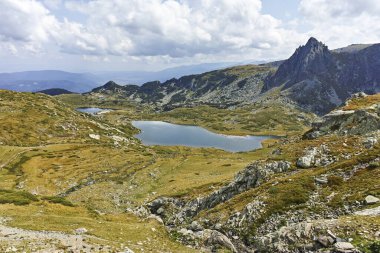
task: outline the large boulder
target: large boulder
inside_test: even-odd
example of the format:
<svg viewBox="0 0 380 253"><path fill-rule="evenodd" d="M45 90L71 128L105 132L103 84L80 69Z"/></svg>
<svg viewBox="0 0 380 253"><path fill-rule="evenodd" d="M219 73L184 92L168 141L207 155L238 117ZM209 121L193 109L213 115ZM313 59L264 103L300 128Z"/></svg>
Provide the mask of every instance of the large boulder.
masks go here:
<svg viewBox="0 0 380 253"><path fill-rule="evenodd" d="M205 245L207 245L215 249L219 246L226 248L235 253L237 253L238 252L234 245L229 238L220 232L215 230L205 229L202 235Z"/></svg>
<svg viewBox="0 0 380 253"><path fill-rule="evenodd" d="M380 201L380 199L371 195L368 195L365 199L366 204L374 204Z"/></svg>
<svg viewBox="0 0 380 253"><path fill-rule="evenodd" d="M358 252L352 244L348 242L338 242L334 244L334 246L335 252L340 253L354 253Z"/></svg>

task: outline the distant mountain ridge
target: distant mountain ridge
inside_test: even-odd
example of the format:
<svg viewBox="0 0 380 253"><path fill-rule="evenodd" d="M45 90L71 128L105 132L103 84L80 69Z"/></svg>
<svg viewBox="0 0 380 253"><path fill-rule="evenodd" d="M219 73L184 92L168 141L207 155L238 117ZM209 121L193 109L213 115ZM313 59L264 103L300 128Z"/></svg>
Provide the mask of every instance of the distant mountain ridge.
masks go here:
<svg viewBox="0 0 380 253"><path fill-rule="evenodd" d="M240 64L235 62L223 62L221 63L207 63L192 65L187 65L170 68L159 71L111 71L88 73L74 73L56 70L29 71L8 73L0 73L0 89L5 89L9 90L35 92L41 90L56 88L64 89L79 93L87 92L111 79L122 84L133 84L140 85L146 82L154 80L165 81L172 78L179 78L179 77L191 74L198 74L209 71L220 69Z"/></svg>
<svg viewBox="0 0 380 253"><path fill-rule="evenodd" d="M0 88L9 90L20 91L37 92L35 91L50 89L55 88L59 88L73 91L74 92L85 92L99 85L99 82L96 81L97 77L91 74L87 73L72 73L63 71L53 70L45 70L41 71L31 71L8 73L0 73Z"/></svg>
<svg viewBox="0 0 380 253"><path fill-rule="evenodd" d="M165 109L202 104L214 105L220 107L225 107L255 102L275 100L296 105L305 110L322 115L339 106L354 93L362 91L371 94L380 92L380 44L360 45L353 45L335 50L329 50L326 45L314 38L310 38L304 46L300 46L289 59L260 65L247 65L228 68L196 75L184 76L178 79L174 78L162 83L158 81L148 82L139 87L135 85L120 86L115 83L109 83L92 91L92 93L117 94L122 97L139 102L152 104Z"/></svg>
<svg viewBox="0 0 380 253"><path fill-rule="evenodd" d="M260 93L263 81L270 73L272 68L267 66L247 65L212 71L197 75L184 76L178 79L173 78L162 83L158 81L147 82L141 86L131 85L121 86L112 81L108 82L103 86L93 89L90 94L95 93L102 93L108 95L114 95L139 102L152 104L167 110L177 107L186 106L193 106L199 104L205 104L220 107L226 107L244 103L250 103L253 97L257 97Z"/></svg>
<svg viewBox="0 0 380 253"><path fill-rule="evenodd" d="M52 89L47 89L39 91L36 93L41 93L46 94L51 96L55 96L65 94L71 94L75 93L64 89L56 88L50 88Z"/></svg>

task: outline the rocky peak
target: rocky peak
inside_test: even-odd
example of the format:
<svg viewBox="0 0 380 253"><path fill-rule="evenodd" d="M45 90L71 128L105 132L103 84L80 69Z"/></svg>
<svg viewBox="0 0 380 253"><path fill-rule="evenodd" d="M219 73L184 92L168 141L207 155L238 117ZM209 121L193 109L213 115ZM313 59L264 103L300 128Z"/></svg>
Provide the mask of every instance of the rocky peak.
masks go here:
<svg viewBox="0 0 380 253"><path fill-rule="evenodd" d="M96 88L91 91L92 92L119 92L123 90L123 86L119 85L113 81L110 81L108 82L102 86Z"/></svg>
<svg viewBox="0 0 380 253"><path fill-rule="evenodd" d="M313 61L313 60L323 56L324 55L329 55L330 53L327 46L325 45L321 42L312 37L311 37L306 44L306 45L299 47L298 49L292 57L296 58L296 60L303 61L306 63L309 61Z"/></svg>
<svg viewBox="0 0 380 253"><path fill-rule="evenodd" d="M110 89L122 87L113 81L110 81L108 82L104 85L103 84L103 88Z"/></svg>
<svg viewBox="0 0 380 253"><path fill-rule="evenodd" d="M284 88L288 88L297 83L306 79L313 79L313 76L318 75L322 73L327 73L333 64L334 60L332 55L327 46L313 37L311 37L305 45L298 48L291 57L282 64L281 64L276 72L268 81L265 86L265 90L269 90L271 88L285 84Z"/></svg>

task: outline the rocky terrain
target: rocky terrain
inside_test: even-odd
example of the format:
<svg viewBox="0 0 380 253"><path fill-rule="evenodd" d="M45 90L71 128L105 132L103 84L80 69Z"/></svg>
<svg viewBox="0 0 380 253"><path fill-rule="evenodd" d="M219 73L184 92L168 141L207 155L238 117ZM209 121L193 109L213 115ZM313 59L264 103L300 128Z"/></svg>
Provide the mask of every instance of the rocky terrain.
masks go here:
<svg viewBox="0 0 380 253"><path fill-rule="evenodd" d="M329 50L328 47L314 38L310 38L304 46L299 47L289 59L268 64L239 66L197 75L185 76L178 79L172 79L162 83L158 81L145 83L141 86L133 85L122 86L112 82L92 90L91 95L102 94L127 99L137 102L155 105L159 110L168 110L178 107L191 107L202 104L225 108L238 105L249 104L256 101L279 101L284 105L293 104L304 110L322 115L341 105L353 94L361 91L370 94L380 92L380 77L377 70L380 66L379 58L380 52L380 44L362 45L354 45L335 50Z"/></svg>
<svg viewBox="0 0 380 253"><path fill-rule="evenodd" d="M238 173L230 183L209 194L185 201L177 198L159 198L147 204L146 208L166 225L168 230L184 243L197 247L208 247L214 250L224 248L234 252L361 252L364 247L360 249L352 243L358 243L357 238L363 236L371 242L365 248L367 252L378 252L380 244L379 207L380 199L371 194L378 195L380 159L378 141L380 137L379 104L380 100L368 106L365 101L377 99L378 95L368 96L363 93L356 95L341 108L327 115L306 134L304 139L294 139L289 144L286 140L277 147L280 154L264 161L256 161ZM360 108L344 113L352 103L363 104ZM286 152L298 153L299 147L306 145L299 155L294 156ZM342 146L344 151L337 152ZM288 156L288 160L280 159ZM350 186L350 191L344 190ZM373 181L366 178L373 177Z"/></svg>

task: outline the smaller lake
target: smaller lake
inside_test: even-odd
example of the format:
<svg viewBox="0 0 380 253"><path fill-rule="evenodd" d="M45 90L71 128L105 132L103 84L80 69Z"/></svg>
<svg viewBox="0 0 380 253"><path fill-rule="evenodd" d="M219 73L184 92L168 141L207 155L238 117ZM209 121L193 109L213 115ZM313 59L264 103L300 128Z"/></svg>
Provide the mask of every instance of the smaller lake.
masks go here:
<svg viewBox="0 0 380 253"><path fill-rule="evenodd" d="M79 107L81 108L76 108L77 111L85 113L94 114L99 114L99 113L111 111L113 109L108 109L92 107Z"/></svg>
<svg viewBox="0 0 380 253"><path fill-rule="evenodd" d="M136 137L141 140L144 145L178 146L201 147L214 148L221 149L226 151L235 152L251 151L262 147L261 143L263 140L277 138L273 136L233 136L213 133L201 127L196 126L180 125L168 123L160 121L132 121L133 126L141 130L141 132L134 137Z"/></svg>

